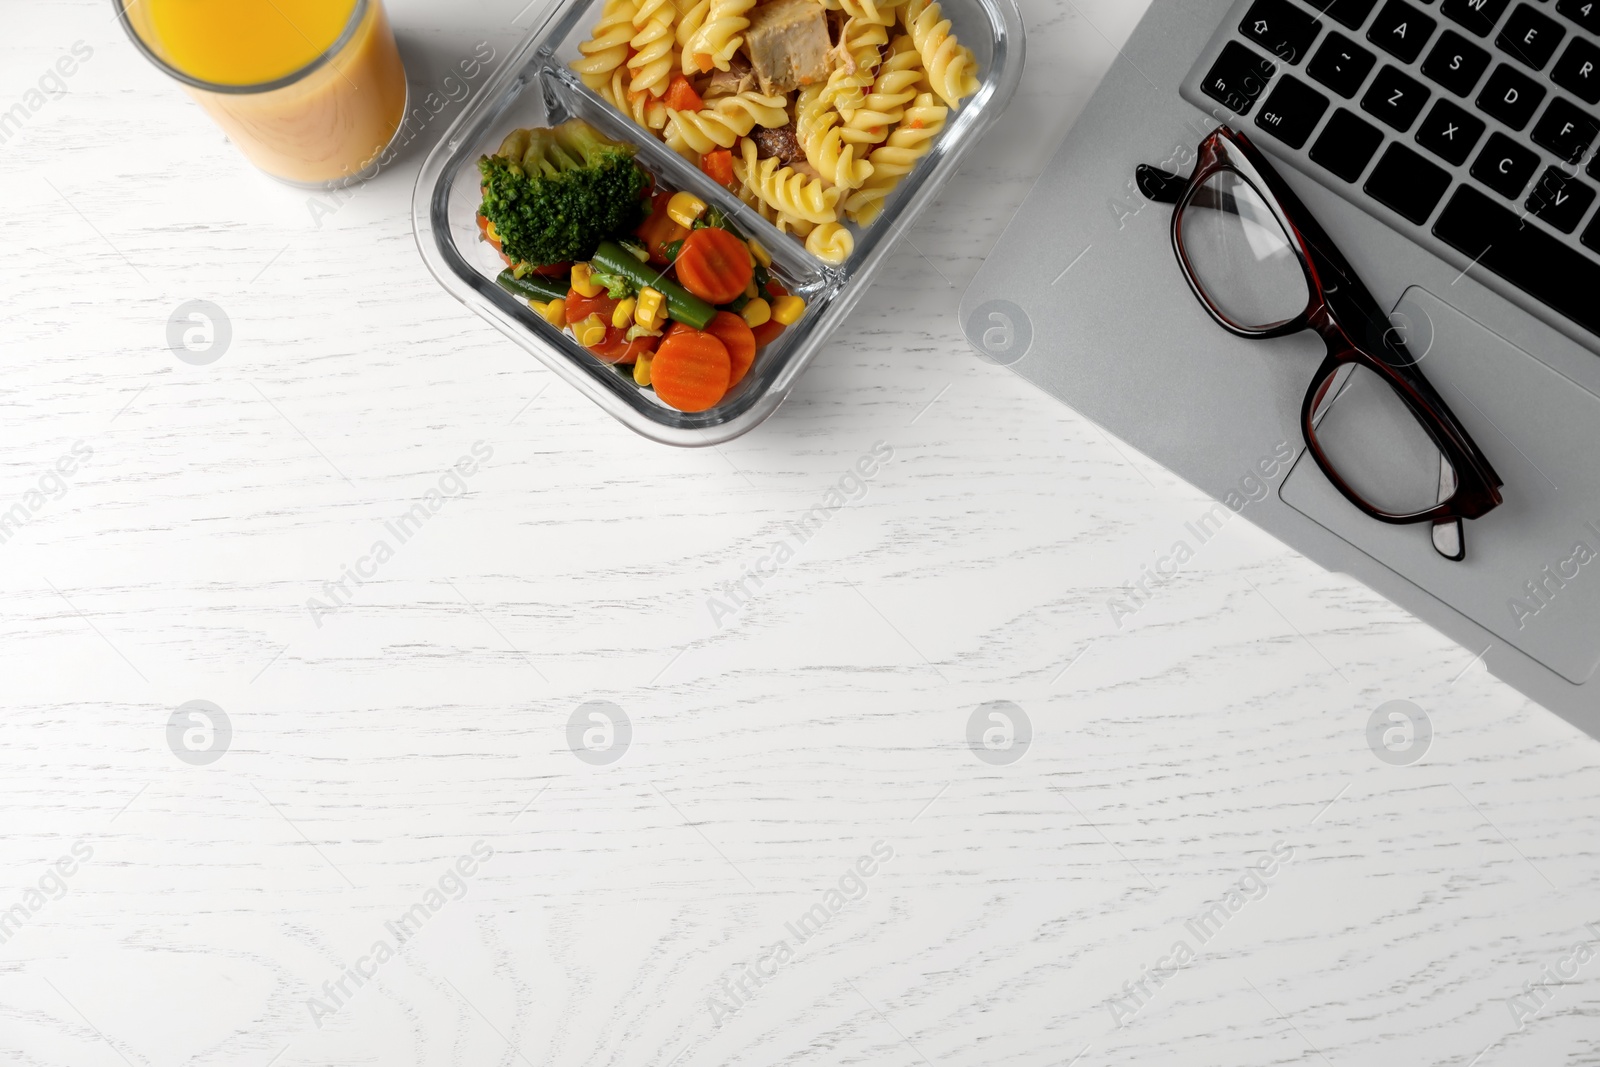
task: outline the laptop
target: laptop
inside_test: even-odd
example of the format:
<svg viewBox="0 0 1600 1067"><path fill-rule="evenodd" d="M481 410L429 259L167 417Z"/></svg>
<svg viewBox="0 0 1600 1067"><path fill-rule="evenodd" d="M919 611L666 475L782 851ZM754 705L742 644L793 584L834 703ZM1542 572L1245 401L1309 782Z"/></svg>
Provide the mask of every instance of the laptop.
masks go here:
<svg viewBox="0 0 1600 1067"><path fill-rule="evenodd" d="M1595 0L1156 0L969 289L960 310L964 333L983 358L1005 365L1321 565L1353 576L1463 645L1462 665L1481 660L1493 674L1597 738L1600 734L1600 329L1600 3ZM1172 206L1147 196L1134 171L1144 163L1187 180L1202 140L1225 124L1259 150L1347 258L1427 377L1503 481L1501 506L1465 523L1465 559L1445 558L1422 525L1389 525L1353 506L1306 448L1301 408L1327 348L1314 332L1246 341L1221 328L1192 292L1173 251ZM1136 605L1111 599L1107 621L1121 626Z"/></svg>

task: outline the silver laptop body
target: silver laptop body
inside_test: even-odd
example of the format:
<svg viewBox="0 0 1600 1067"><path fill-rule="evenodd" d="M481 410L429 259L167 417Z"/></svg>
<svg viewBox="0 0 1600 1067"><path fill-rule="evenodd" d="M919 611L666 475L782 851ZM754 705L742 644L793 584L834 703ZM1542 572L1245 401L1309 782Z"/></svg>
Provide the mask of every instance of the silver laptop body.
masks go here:
<svg viewBox="0 0 1600 1067"><path fill-rule="evenodd" d="M968 291L961 307L963 329L980 354L1015 371L1323 566L1352 575L1481 656L1492 673L1596 737L1600 730L1600 432L1600 177L1590 175L1600 124L1600 3L1503 0L1156 0ZM1467 559L1453 563L1435 551L1425 526L1386 526L1350 506L1304 450L1301 405L1325 350L1314 333L1267 341L1241 341L1217 327L1189 290L1171 248L1172 207L1145 199L1133 179L1141 162L1188 174L1201 139L1224 122L1261 148L1342 250L1505 483L1503 506L1466 526Z"/></svg>

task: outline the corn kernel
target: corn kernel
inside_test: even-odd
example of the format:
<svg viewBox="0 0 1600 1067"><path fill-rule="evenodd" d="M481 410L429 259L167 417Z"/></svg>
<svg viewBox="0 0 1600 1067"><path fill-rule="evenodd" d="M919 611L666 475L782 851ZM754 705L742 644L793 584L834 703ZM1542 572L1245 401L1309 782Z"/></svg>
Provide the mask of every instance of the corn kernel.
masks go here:
<svg viewBox="0 0 1600 1067"><path fill-rule="evenodd" d="M635 298L628 298L619 302L614 310L611 325L619 329L625 328L632 323L637 304Z"/></svg>
<svg viewBox="0 0 1600 1067"><path fill-rule="evenodd" d="M671 197L667 206L667 214L677 224L686 228L692 228L694 224L707 210L706 203L689 192L678 192Z"/></svg>
<svg viewBox="0 0 1600 1067"><path fill-rule="evenodd" d="M566 325L566 302L564 298L557 298L541 306L536 305L542 317L551 325L558 329L564 329Z"/></svg>
<svg viewBox="0 0 1600 1067"><path fill-rule="evenodd" d="M757 240L751 239L748 243L749 249L756 262L765 269L771 269L773 262L771 255Z"/></svg>
<svg viewBox="0 0 1600 1067"><path fill-rule="evenodd" d="M640 291L635 312L635 320L638 325L648 330L660 330L665 316L665 305L663 293L655 289L647 287Z"/></svg>
<svg viewBox="0 0 1600 1067"><path fill-rule="evenodd" d="M633 370L633 379L638 386L645 387L650 385L652 378L651 371L653 356L649 354L644 354L639 356Z"/></svg>
<svg viewBox="0 0 1600 1067"><path fill-rule="evenodd" d="M500 242L500 236L493 220L487 222L485 230L485 235L490 242Z"/></svg>
<svg viewBox="0 0 1600 1067"><path fill-rule="evenodd" d="M600 295L604 288L592 280L590 264L581 262L574 265L571 272L571 288L582 296L591 299Z"/></svg>
<svg viewBox="0 0 1600 1067"><path fill-rule="evenodd" d="M806 310L807 304L803 298L791 294L780 298L772 308L772 318L784 326L790 326L797 322Z"/></svg>
<svg viewBox="0 0 1600 1067"><path fill-rule="evenodd" d="M753 277L745 288L744 295L747 299L755 299L759 296L760 291Z"/></svg>
<svg viewBox="0 0 1600 1067"><path fill-rule="evenodd" d="M598 313L592 313L588 318L575 326L575 334L580 344L587 348L591 348L600 344L605 340L607 329L605 322Z"/></svg>
<svg viewBox="0 0 1600 1067"><path fill-rule="evenodd" d="M747 303L742 313L745 323L753 329L766 324L773 318L772 306L765 299L757 298Z"/></svg>

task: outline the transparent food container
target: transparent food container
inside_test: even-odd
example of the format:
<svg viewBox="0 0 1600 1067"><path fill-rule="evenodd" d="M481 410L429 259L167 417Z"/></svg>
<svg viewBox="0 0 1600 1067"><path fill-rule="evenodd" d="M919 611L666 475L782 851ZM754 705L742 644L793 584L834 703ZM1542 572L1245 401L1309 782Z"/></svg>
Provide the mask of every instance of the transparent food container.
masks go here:
<svg viewBox="0 0 1600 1067"><path fill-rule="evenodd" d="M619 420L643 436L665 444L690 447L720 444L748 432L775 412L812 359L865 292L896 243L953 175L966 152L1007 106L1022 76L1025 32L1014 0L944 0L942 7L961 43L972 49L979 64L980 89L953 111L931 150L892 192L881 215L867 227L855 227L855 251L838 267L816 258L792 235L785 233L585 86L569 68L602 12L605 0L564 0L532 31L429 155L417 180L413 205L415 234L424 261L443 287ZM717 406L700 413L677 412L634 383L627 367L615 368L598 359L494 282L505 264L482 238L475 217L481 199L478 158L496 151L506 134L517 128L551 126L572 117L584 118L607 136L638 146L638 162L667 188L688 191L723 211L745 236L757 239L773 255L773 275L808 304L803 317L758 354L754 366Z"/></svg>

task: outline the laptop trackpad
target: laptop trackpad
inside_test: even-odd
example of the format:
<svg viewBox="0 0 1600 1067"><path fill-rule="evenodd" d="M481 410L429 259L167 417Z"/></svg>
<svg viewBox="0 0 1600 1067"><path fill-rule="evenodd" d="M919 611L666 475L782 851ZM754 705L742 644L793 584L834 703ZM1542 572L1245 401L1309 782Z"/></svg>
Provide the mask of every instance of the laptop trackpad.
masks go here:
<svg viewBox="0 0 1600 1067"><path fill-rule="evenodd" d="M1437 555L1431 544L1428 525L1393 526L1374 521L1353 507L1328 481L1310 455L1303 454L1279 492L1287 504L1391 568L1575 685L1586 683L1600 663L1600 461L1600 399L1422 289L1413 286L1395 307L1396 321L1413 353L1426 353L1419 364L1505 481L1503 505L1482 519L1466 522L1467 560L1456 564Z"/></svg>

